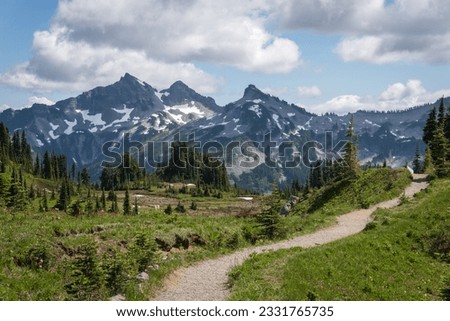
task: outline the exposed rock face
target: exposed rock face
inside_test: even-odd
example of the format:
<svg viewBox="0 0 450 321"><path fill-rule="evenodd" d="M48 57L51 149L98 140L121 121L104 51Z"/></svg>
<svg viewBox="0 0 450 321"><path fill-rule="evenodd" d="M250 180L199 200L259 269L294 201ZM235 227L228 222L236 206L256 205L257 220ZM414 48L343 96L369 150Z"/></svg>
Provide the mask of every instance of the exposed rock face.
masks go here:
<svg viewBox="0 0 450 321"><path fill-rule="evenodd" d="M334 114L315 115L300 107L263 92L253 85L249 85L241 98L222 107L218 106L213 98L200 95L181 81L177 81L167 89L159 91L146 83L127 73L120 80L108 86L98 87L74 97L59 101L51 106L39 104L20 110L8 109L0 113L0 122L6 123L11 130L26 129L28 141L32 144L33 151L42 155L45 150L66 154L70 165L73 158L79 167L88 167L94 180L100 175L100 162L109 159L100 152L105 142L123 142L123 136L145 144L149 141L172 141L175 134L180 133L183 138L195 133L195 139L203 144L209 141L218 141L224 146L231 142L247 142L256 145L255 154L261 162L252 167L238 166L249 157L233 150L231 160L234 166L227 166L229 177L240 187L263 193L271 189L271 185L275 178L282 176L286 178L286 185L295 178L305 183L310 169L302 165L290 167L285 163L293 160L292 154L302 152L301 148L307 141L317 141L329 150L333 148L339 140L344 140L350 114L341 116ZM395 112L381 112L359 111L353 113L355 132L358 136L358 156L363 166L369 162L381 164L386 158L388 166L396 167L402 166L413 158L417 145L423 153L425 146L422 141L422 129L430 109L440 103L429 104ZM277 146L290 141L294 146L282 153L265 156L265 138L268 132ZM334 142L327 145L327 132L331 132ZM268 159L273 159L274 165L269 167L263 162ZM316 151L317 156L324 157L327 153ZM445 98L444 105L450 105L450 98Z"/></svg>

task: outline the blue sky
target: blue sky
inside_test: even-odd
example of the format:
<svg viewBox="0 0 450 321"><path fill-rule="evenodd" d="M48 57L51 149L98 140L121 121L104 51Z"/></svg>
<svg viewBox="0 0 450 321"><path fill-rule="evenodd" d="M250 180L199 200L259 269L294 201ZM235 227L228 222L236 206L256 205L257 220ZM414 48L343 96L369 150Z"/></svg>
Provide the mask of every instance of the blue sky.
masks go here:
<svg viewBox="0 0 450 321"><path fill-rule="evenodd" d="M179 79L201 93L215 98L220 105L239 99L248 83L254 84L262 90L317 113L336 112L341 114L359 109L385 110L403 108L437 100L442 95L450 95L450 84L446 79L450 69L450 24L446 22L450 16L450 3L445 0L398 0L394 1L372 0L365 1L349 0L334 1L330 0L216 0L167 1L157 0L100 0L43 1L3 0L0 5L0 109L24 107L35 102L50 103L98 86L115 82L127 71L161 90Z"/></svg>

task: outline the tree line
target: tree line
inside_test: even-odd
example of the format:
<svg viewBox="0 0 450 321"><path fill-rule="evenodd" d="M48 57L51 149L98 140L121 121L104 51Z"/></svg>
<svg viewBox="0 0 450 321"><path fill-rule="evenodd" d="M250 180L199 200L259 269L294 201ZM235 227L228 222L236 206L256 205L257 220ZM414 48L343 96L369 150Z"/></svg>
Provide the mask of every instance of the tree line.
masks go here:
<svg viewBox="0 0 450 321"><path fill-rule="evenodd" d="M439 108L434 107L429 113L423 131L423 141L427 145L423 164L423 168L418 168L419 171L437 175L439 177L446 177L450 176L450 106L445 108L444 97L441 97ZM418 162L415 162L415 166L418 166Z"/></svg>

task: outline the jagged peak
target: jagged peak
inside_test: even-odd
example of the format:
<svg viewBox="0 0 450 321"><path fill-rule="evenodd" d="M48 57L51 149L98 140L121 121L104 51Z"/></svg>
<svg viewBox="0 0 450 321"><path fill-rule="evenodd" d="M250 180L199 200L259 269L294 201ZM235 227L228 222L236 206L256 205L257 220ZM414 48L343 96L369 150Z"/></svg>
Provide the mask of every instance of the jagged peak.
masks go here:
<svg viewBox="0 0 450 321"><path fill-rule="evenodd" d="M262 96L268 96L267 94L263 92L254 85L253 84L249 84L251 85L248 85L244 92L244 94L243 98L246 99L252 99L259 98Z"/></svg>
<svg viewBox="0 0 450 321"><path fill-rule="evenodd" d="M144 87L151 86L146 83L138 78L128 73L125 73L124 76L121 77L119 81L119 83L123 82L127 83L131 83L140 85Z"/></svg>

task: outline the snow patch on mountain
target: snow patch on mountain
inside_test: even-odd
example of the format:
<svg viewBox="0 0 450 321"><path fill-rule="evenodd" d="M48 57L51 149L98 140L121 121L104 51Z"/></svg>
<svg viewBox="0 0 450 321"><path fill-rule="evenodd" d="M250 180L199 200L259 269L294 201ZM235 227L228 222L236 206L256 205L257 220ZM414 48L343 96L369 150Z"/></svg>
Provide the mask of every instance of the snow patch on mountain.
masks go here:
<svg viewBox="0 0 450 321"><path fill-rule="evenodd" d="M52 131L54 131L59 128L60 125L56 125L51 122L49 122L49 124L52 129Z"/></svg>
<svg viewBox="0 0 450 321"><path fill-rule="evenodd" d="M76 109L75 112L79 113L82 115L83 119L83 123L87 123L85 122L88 121L94 126L102 126L106 125L106 122L102 120L102 115L103 114L99 113L92 115L90 115L88 110L80 110Z"/></svg>
<svg viewBox="0 0 450 321"><path fill-rule="evenodd" d="M282 129L282 128L279 122L279 115L275 114L273 114L272 117L273 119L276 123L279 128Z"/></svg>
<svg viewBox="0 0 450 321"><path fill-rule="evenodd" d="M365 120L364 122L370 125L378 127L382 127L381 126L366 119Z"/></svg>
<svg viewBox="0 0 450 321"><path fill-rule="evenodd" d="M73 132L73 128L77 125L77 121L75 118L75 120L71 122L72 121L64 120L64 121L68 126L68 127L64 132L64 134L69 135Z"/></svg>
<svg viewBox="0 0 450 321"><path fill-rule="evenodd" d="M40 139L36 138L37 147L41 147L45 145L44 144Z"/></svg>
<svg viewBox="0 0 450 321"><path fill-rule="evenodd" d="M262 114L262 113L261 109L259 105L253 105L248 109L256 113L259 118L261 118Z"/></svg>

